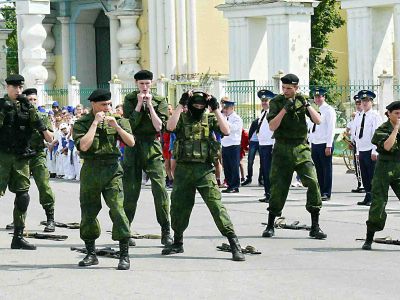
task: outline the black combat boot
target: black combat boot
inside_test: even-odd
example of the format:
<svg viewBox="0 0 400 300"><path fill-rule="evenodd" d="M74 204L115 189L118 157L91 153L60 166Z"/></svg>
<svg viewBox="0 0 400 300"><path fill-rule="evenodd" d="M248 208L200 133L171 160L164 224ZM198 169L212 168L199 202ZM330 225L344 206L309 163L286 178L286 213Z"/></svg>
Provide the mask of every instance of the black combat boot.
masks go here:
<svg viewBox="0 0 400 300"><path fill-rule="evenodd" d="M169 255L173 254L182 253L184 252L183 243L183 236L179 236L175 235L174 238L174 243L170 245L168 245L163 249L161 254L164 255Z"/></svg>
<svg viewBox="0 0 400 300"><path fill-rule="evenodd" d="M235 261L245 261L245 257L242 251L240 244L236 235L232 235L234 236L228 237L228 239L232 253L232 260Z"/></svg>
<svg viewBox="0 0 400 300"><path fill-rule="evenodd" d="M135 241L132 237L128 239L128 242L129 246L133 246L132 247L136 246L136 242Z"/></svg>
<svg viewBox="0 0 400 300"><path fill-rule="evenodd" d="M319 224L319 212L313 212L315 213L311 213L311 218L312 222L311 229L309 233L309 236L314 238L317 239L323 239L327 238L327 235L320 229Z"/></svg>
<svg viewBox="0 0 400 300"><path fill-rule="evenodd" d="M268 218L268 223L266 229L263 231L262 236L263 237L273 237L274 235L274 226L275 218L276 216L271 213L269 213Z"/></svg>
<svg viewBox="0 0 400 300"><path fill-rule="evenodd" d="M120 270L129 270L130 268L129 249L129 244L128 239L123 240L119 241L120 255L119 261L117 269Z"/></svg>
<svg viewBox="0 0 400 300"><path fill-rule="evenodd" d="M36 250L36 246L32 244L31 244L26 240L23 237L23 227L15 227L14 230L14 234L11 245L11 249L15 249L32 250Z"/></svg>
<svg viewBox="0 0 400 300"><path fill-rule="evenodd" d="M87 254L83 260L79 262L79 264L77 265L84 267L93 265L97 265L99 263L96 255L95 248L95 241L85 241L86 251L87 249Z"/></svg>
<svg viewBox="0 0 400 300"><path fill-rule="evenodd" d="M173 244L173 240L170 233L170 225L168 222L168 224L162 227L161 230L161 244L165 246L171 245Z"/></svg>
<svg viewBox="0 0 400 300"><path fill-rule="evenodd" d="M371 246L373 241L374 235L375 232L373 231L367 230L366 238L365 242L362 247L363 250L371 250Z"/></svg>
<svg viewBox="0 0 400 300"><path fill-rule="evenodd" d="M54 209L46 209L47 224L44 229L44 232L54 232L55 230L54 213Z"/></svg>

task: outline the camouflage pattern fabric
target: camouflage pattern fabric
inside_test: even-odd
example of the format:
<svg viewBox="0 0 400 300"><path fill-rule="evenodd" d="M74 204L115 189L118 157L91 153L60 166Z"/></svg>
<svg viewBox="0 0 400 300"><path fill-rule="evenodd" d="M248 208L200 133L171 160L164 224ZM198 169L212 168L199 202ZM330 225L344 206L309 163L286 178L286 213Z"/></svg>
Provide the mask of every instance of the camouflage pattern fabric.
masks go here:
<svg viewBox="0 0 400 300"><path fill-rule="evenodd" d="M287 198L287 197L294 170L299 175L304 186L308 187L307 194L306 208L310 213L319 212L322 205L321 197L315 167L311 157L311 153L310 148L306 141L307 135L307 130L306 115L310 117L308 110L304 107L302 102L307 98L301 94L296 94L294 98L294 107L289 110L283 118L280 125L274 132L273 136L276 140L272 154L272 161L270 177L271 191L271 196L268 210L276 216L280 216ZM275 118L284 107L288 100L282 95L278 95L270 101L270 109L267 118L268 122Z"/></svg>
<svg viewBox="0 0 400 300"><path fill-rule="evenodd" d="M142 169L147 175L151 182L151 187L153 195L157 220L161 227L165 226L169 226L169 198L166 190L165 183L166 172L162 159L162 150L160 142L156 140L146 141L136 140L135 146L129 150L132 156L127 162L124 158L123 164L124 172L123 182L124 190L124 204L125 212L131 224L134 218L141 189L142 173Z"/></svg>
<svg viewBox="0 0 400 300"><path fill-rule="evenodd" d="M87 115L78 119L74 125L73 137L80 154L84 161L81 171L80 182L80 198L81 214L80 235L82 240L89 241L97 239L100 234L100 227L97 218L97 216L101 208L101 194L110 210L109 214L113 223L112 234L112 240L123 240L130 237L130 233L128 221L123 208L123 198L122 181L123 171L118 161L120 153L116 143L119 136L115 129L106 124L99 123L92 146L86 151L81 151L80 146L81 139L88 131L94 119L92 112ZM117 118L118 123L126 132L131 133L130 126L126 119Z"/></svg>
<svg viewBox="0 0 400 300"><path fill-rule="evenodd" d="M195 194L197 189L210 211L215 223L222 235L228 237L235 234L233 226L226 209L222 203L221 196L216 180L213 166L209 163L196 163L178 162L176 167L173 190L171 194L171 226L176 236L182 236L188 225L190 216L195 202Z"/></svg>
<svg viewBox="0 0 400 300"><path fill-rule="evenodd" d="M50 185L49 181L50 177L48 169L46 165L46 156L43 149L39 154L29 160L29 168L32 175L34 179L39 192L39 199L40 203L45 210L53 210L55 202L55 197Z"/></svg>
<svg viewBox="0 0 400 300"><path fill-rule="evenodd" d="M163 161L161 144L156 138L157 132L153 126L149 112L142 109L140 112L134 111L137 104L137 91L129 94L125 97L123 109L124 113L124 117L128 118L134 135L136 140L135 146L125 150L123 165L124 171L123 185L125 198L124 203L125 211L130 223L133 221L141 189L142 171L146 172L151 181L151 187L153 195L157 219L161 227L169 226L169 200L165 185L165 181L166 173ZM162 126L164 129L168 118L168 104L164 98L153 94L152 103L157 114L162 122Z"/></svg>
<svg viewBox="0 0 400 300"><path fill-rule="evenodd" d="M271 196L268 210L276 216L280 216L288 195L289 187L295 170L300 177L300 178L303 185L308 188L307 193L306 209L311 213L320 211L322 204L321 197L315 168L311 156L311 152L309 146L306 144L292 144L277 142L274 146L270 176L271 188Z"/></svg>
<svg viewBox="0 0 400 300"><path fill-rule="evenodd" d="M367 222L366 221L368 231L380 231L384 229L387 216L385 209L387 204L389 187L393 187L392 188L398 198L400 199L400 143L397 139L390 151L386 151L384 148L384 143L394 129L389 120L377 128L371 142L377 146L377 152L379 153L378 160L376 164L372 184L372 188L371 192L372 196L372 202L369 211L369 216Z"/></svg>
<svg viewBox="0 0 400 300"><path fill-rule="evenodd" d="M30 187L29 170L28 159L22 159L17 155L8 153L0 152L0 196L3 196L8 186L9 190L13 193L22 192L28 192ZM13 217L14 226L19 227L24 227L25 225L26 212L19 210L14 204Z"/></svg>

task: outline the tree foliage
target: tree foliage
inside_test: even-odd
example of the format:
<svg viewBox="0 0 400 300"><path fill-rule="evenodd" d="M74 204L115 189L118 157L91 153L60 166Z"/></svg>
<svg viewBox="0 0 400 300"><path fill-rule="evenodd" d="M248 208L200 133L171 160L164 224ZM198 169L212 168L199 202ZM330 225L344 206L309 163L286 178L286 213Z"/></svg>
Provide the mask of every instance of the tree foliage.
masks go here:
<svg viewBox="0 0 400 300"><path fill-rule="evenodd" d="M6 29L10 29L14 30L10 33L6 42L7 49L7 75L14 74L18 73L18 53L17 30L17 25L15 8L11 6L5 6L0 9L0 12L4 19Z"/></svg>
<svg viewBox="0 0 400 300"><path fill-rule="evenodd" d="M312 46L310 50L310 85L331 84L335 84L337 79L336 78L335 71L337 59L327 47L329 42L329 34L333 32L336 29L341 27L345 22L339 13L339 9L336 0L321 0L319 4L314 10L314 14L311 19L311 44Z"/></svg>
<svg viewBox="0 0 400 300"><path fill-rule="evenodd" d="M333 52L327 49L329 42L329 36L335 29L339 28L346 23L339 13L339 8L336 0L321 0L319 4L314 10L314 14L311 19L311 39L310 60L310 87L319 86L325 86L328 90L327 97L327 101L335 107L338 117L338 124L345 122L344 108L338 96L337 81L336 73L335 72L337 60Z"/></svg>

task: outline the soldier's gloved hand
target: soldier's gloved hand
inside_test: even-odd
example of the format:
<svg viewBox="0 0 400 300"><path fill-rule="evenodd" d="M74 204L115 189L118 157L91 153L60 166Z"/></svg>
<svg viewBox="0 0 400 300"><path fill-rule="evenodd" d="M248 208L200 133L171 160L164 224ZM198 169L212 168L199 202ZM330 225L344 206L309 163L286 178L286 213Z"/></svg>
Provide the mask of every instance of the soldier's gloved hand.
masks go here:
<svg viewBox="0 0 400 300"><path fill-rule="evenodd" d="M300 100L302 104L305 108L309 107L311 105L309 101L308 100L308 99L302 97L301 99L300 97Z"/></svg>
<svg viewBox="0 0 400 300"><path fill-rule="evenodd" d="M35 109L34 107L29 101L26 96L27 95L22 94L17 96L17 100L19 101L21 105L21 109L24 111L28 111L32 109L32 108Z"/></svg>
<svg viewBox="0 0 400 300"><path fill-rule="evenodd" d="M284 108L287 112L293 109L294 107L294 100L291 98L289 98L288 100L287 98Z"/></svg>
<svg viewBox="0 0 400 300"><path fill-rule="evenodd" d="M209 108L210 106L211 111L213 111L219 108L219 104L217 100L214 96L209 96L212 98L209 98L208 103Z"/></svg>
<svg viewBox="0 0 400 300"><path fill-rule="evenodd" d="M183 106L187 106L188 102L190 97L189 92L184 92L186 93L183 93L179 102L179 104L181 104Z"/></svg>

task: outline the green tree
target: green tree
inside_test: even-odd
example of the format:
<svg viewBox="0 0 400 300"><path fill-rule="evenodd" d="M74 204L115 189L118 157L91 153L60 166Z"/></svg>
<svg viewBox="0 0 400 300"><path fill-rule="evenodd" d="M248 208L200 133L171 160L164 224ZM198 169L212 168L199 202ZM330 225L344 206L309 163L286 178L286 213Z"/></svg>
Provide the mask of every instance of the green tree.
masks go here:
<svg viewBox="0 0 400 300"><path fill-rule="evenodd" d="M335 72L337 60L334 56L332 52L327 49L329 41L329 34L333 32L336 29L344 25L345 21L340 15L338 6L336 0L322 0L314 10L314 14L311 19L311 39L310 60L310 85L331 84L336 84L337 81Z"/></svg>
<svg viewBox="0 0 400 300"><path fill-rule="evenodd" d="M18 53L17 30L17 25L15 8L11 6L6 6L2 8L1 7L0 12L4 19L6 29L10 29L14 30L10 33L6 42L7 48L7 74L14 74L18 73Z"/></svg>
<svg viewBox="0 0 400 300"><path fill-rule="evenodd" d="M340 96L341 92L337 88L337 79L335 71L336 67L337 59L329 49L327 49L329 42L329 34L333 32L335 29L339 28L345 24L344 19L340 16L339 7L336 0L321 0L319 4L314 10L314 14L311 19L311 39L310 60L310 89L316 86L325 86L328 90L327 101L333 105L337 111L338 125L341 126L346 122L345 110L342 100Z"/></svg>

